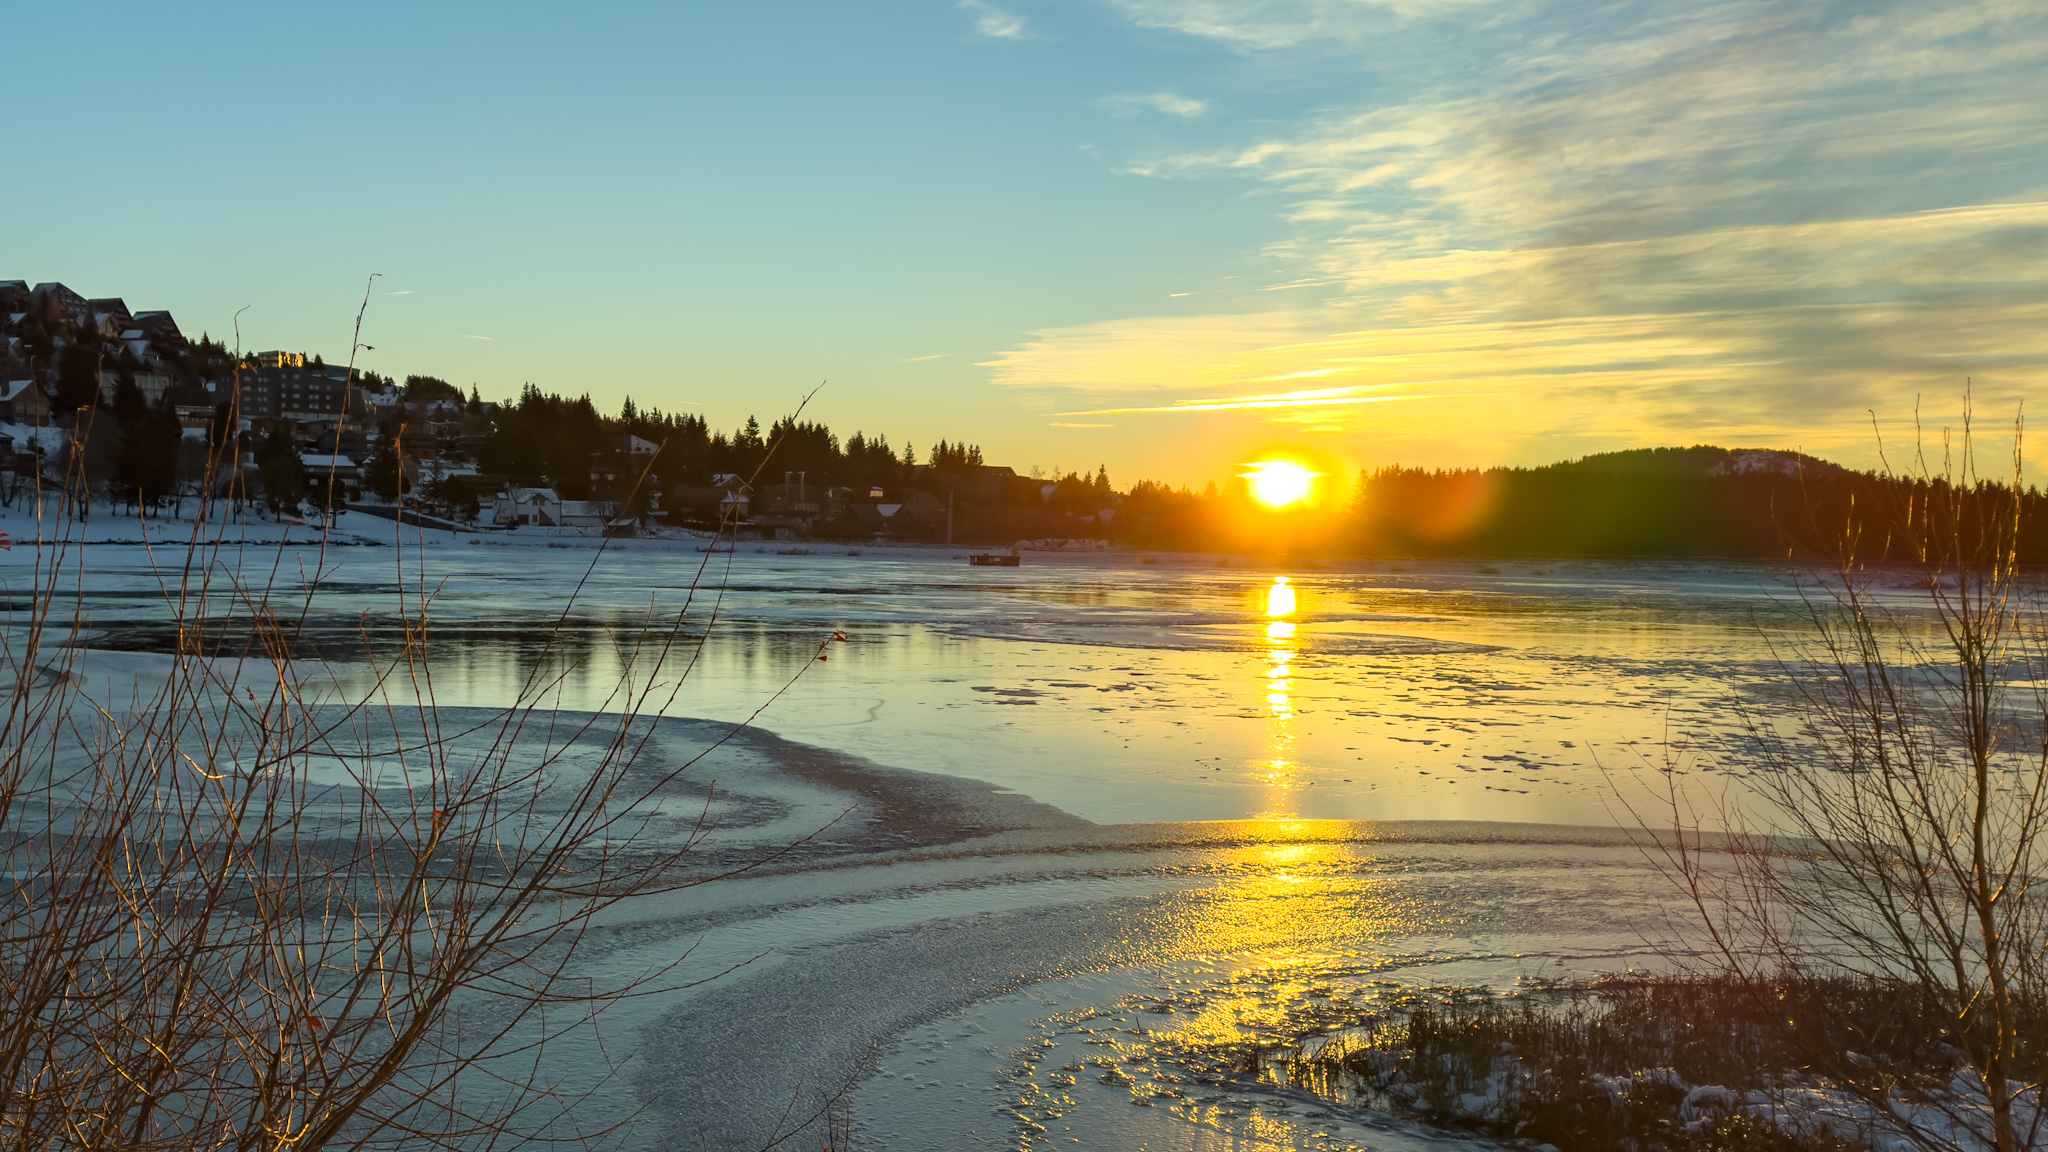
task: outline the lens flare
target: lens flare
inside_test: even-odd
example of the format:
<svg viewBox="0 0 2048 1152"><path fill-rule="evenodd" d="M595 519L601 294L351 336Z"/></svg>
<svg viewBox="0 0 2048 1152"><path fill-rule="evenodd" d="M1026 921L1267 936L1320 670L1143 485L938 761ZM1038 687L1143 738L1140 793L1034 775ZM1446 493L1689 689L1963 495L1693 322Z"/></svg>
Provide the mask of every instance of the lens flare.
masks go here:
<svg viewBox="0 0 2048 1152"><path fill-rule="evenodd" d="M1239 475L1246 480L1253 499L1268 508L1279 509L1302 503L1311 495L1319 474L1296 462L1285 460L1268 460L1252 463L1248 472Z"/></svg>

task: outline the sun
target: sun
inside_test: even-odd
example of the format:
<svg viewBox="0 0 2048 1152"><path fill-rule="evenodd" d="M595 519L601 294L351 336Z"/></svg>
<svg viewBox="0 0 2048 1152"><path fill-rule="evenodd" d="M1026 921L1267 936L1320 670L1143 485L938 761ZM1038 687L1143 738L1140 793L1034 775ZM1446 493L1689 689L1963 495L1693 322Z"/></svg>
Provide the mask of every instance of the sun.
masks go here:
<svg viewBox="0 0 2048 1152"><path fill-rule="evenodd" d="M1319 474L1293 461L1281 460L1266 460L1251 464L1248 471L1239 475L1247 480L1252 497L1259 503L1269 508L1280 509L1304 502L1310 495Z"/></svg>

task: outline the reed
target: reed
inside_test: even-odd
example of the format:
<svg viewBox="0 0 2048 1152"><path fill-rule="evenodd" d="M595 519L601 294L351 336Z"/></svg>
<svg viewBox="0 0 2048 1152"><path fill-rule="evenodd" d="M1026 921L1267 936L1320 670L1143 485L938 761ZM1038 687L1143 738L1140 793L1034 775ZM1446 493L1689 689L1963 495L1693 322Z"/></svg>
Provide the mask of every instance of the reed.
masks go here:
<svg viewBox="0 0 2048 1152"><path fill-rule="evenodd" d="M621 902L716 880L692 855L708 829L702 790L682 788L684 777L717 743L677 762L647 755L656 720L689 675L720 610L717 550L705 551L683 604L607 632L619 672L599 709L563 711L560 688L582 661L566 630L583 584L565 596L540 658L502 707L453 713L438 704L433 585L418 529L392 524L390 599L355 625L353 651L312 652L301 639L323 616L334 569L325 527L305 527L306 544L249 545L248 495L231 436L211 446L194 514L167 535L138 518L154 573L153 608L176 634L170 653L128 661L134 685L111 693L90 645L94 547L83 540L91 495L76 451L61 479L36 478L34 558L0 642L0 1147L161 1149L482 1148L602 1139L632 1117L584 1111L627 1052L603 1027L608 1006L714 973L682 972L679 957L600 978L591 975L604 915Z"/></svg>

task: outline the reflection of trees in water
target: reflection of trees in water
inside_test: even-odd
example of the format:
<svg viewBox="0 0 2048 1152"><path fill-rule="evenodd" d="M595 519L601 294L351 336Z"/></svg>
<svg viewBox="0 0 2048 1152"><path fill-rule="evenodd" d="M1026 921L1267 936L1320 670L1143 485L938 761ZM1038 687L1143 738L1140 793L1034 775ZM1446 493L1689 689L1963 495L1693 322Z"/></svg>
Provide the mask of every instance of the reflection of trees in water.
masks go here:
<svg viewBox="0 0 2048 1152"><path fill-rule="evenodd" d="M567 699L599 704L632 666L644 675L678 678L687 673L744 682L787 676L815 656L818 634L826 625L720 619L708 643L704 620L690 619L663 650L634 649L651 624L646 612L615 611L563 621L512 616L497 622L462 620L434 623L409 637L431 655L437 684L478 700L506 699L535 683L548 682ZM404 622L388 613L314 616L301 623L276 619L259 631L244 617L201 623L133 618L135 605L122 604L125 620L109 625L91 647L118 651L202 654L213 658L260 657L280 646L298 663L331 665L331 672L344 681L353 679L350 669L386 665L402 656L409 638Z"/></svg>
<svg viewBox="0 0 2048 1152"><path fill-rule="evenodd" d="M622 614L572 621L552 630L539 623L483 627L457 626L429 629L425 640L440 684L486 700L517 694L525 685L549 681L566 699L592 704L616 689L630 669L638 675L674 679L689 675L752 681L765 677L786 677L815 656L819 626L783 625L752 621L720 621L708 642L701 626L686 629L662 650L636 648L647 627L646 617ZM405 643L402 633L372 636L369 652L386 660Z"/></svg>

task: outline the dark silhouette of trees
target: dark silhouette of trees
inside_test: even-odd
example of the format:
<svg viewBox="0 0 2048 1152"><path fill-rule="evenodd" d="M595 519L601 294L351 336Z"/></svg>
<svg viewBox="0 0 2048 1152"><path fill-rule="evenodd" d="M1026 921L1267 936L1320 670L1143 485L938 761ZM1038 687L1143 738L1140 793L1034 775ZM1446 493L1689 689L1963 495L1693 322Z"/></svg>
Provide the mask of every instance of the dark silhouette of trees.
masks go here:
<svg viewBox="0 0 2048 1152"><path fill-rule="evenodd" d="M364 488L385 502L396 501L406 488L400 461L400 444L394 436L388 435L380 440L364 462L362 472Z"/></svg>
<svg viewBox="0 0 2048 1152"><path fill-rule="evenodd" d="M300 511L307 492L305 470L296 445L290 436L280 432L271 432L262 438L255 452L255 461L264 504L275 514L294 513Z"/></svg>
<svg viewBox="0 0 2048 1152"><path fill-rule="evenodd" d="M607 447L608 428L587 395L571 400L542 392L529 384L517 402L500 406L492 435L480 453L480 463L486 472L502 474L523 485L551 484L564 499L588 499L593 455Z"/></svg>
<svg viewBox="0 0 2048 1152"><path fill-rule="evenodd" d="M76 334L56 355L56 384L52 398L53 407L62 412L72 412L95 405L100 397L103 350L95 335Z"/></svg>
<svg viewBox="0 0 2048 1152"><path fill-rule="evenodd" d="M151 508L177 492L181 428L173 411L166 407L149 405L127 373L117 384L112 414L117 422L112 475L115 496L129 499L142 508Z"/></svg>
<svg viewBox="0 0 2048 1152"><path fill-rule="evenodd" d="M405 380L403 388L404 401L410 405L423 405L444 401L460 405L464 403L464 398L460 390L448 382L436 377L424 375L408 375Z"/></svg>

